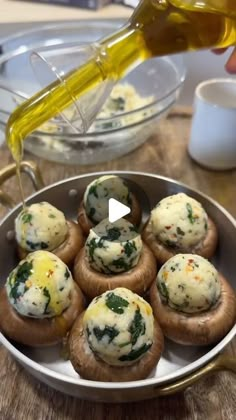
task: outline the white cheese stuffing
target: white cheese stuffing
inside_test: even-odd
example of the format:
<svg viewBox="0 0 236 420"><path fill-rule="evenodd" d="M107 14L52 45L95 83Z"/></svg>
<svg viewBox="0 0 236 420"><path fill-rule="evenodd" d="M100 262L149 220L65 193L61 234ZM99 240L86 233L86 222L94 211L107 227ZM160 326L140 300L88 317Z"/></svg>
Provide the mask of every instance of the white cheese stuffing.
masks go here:
<svg viewBox="0 0 236 420"><path fill-rule="evenodd" d="M47 202L40 202L28 206L21 211L15 220L15 224L16 240L21 247L30 252L33 251L43 249L51 251L58 247L66 238L68 231L68 226L64 214L59 210Z"/></svg>
<svg viewBox="0 0 236 420"><path fill-rule="evenodd" d="M206 235L208 227L208 218L206 213L202 206L199 202L183 193L179 193L162 199L152 211L150 219L151 227L152 231L159 241L167 246L181 250L186 251L190 250L200 244L204 239Z"/></svg>
<svg viewBox="0 0 236 420"><path fill-rule="evenodd" d="M134 363L146 353L153 343L153 338L154 320L151 306L141 297L127 289L123 288L117 288L112 291L108 291L97 297L91 302L86 311L83 320L84 329L90 347L95 354L108 364L120 366L128 365Z"/></svg>
<svg viewBox="0 0 236 420"><path fill-rule="evenodd" d="M97 223L108 217L108 203L110 198L116 199L125 205L130 206L130 197L129 190L124 180L118 176L112 175L107 175L96 179L87 186L84 196L84 204L87 215L93 223Z"/></svg>
<svg viewBox="0 0 236 420"><path fill-rule="evenodd" d="M23 260L19 264L10 274L6 282L6 289L9 301L16 311L23 316L38 318L49 318L60 315L70 304L71 294L74 284L70 271L64 263L55 255L47 251L36 251L31 253Z"/></svg>
<svg viewBox="0 0 236 420"><path fill-rule="evenodd" d="M210 262L199 255L187 254L178 254L167 261L161 268L157 276L157 286L162 300L172 308L187 313L197 313L207 310L217 302L220 296L221 288L218 272Z"/></svg>
<svg viewBox="0 0 236 420"><path fill-rule="evenodd" d="M85 245L86 254L90 265L92 267L97 271L108 274L114 274L128 271L137 265L142 251L142 240L140 235L136 230L133 225L124 219L121 219L112 224L106 219L92 229L91 229Z"/></svg>
<svg viewBox="0 0 236 420"><path fill-rule="evenodd" d="M154 96L147 96L145 97L140 95L134 86L129 83L117 83L114 87L109 98L107 100L98 116L98 119L110 118L116 115L138 109L150 104L154 101ZM131 122L136 122L135 116L129 115ZM144 115L145 117L145 110Z"/></svg>

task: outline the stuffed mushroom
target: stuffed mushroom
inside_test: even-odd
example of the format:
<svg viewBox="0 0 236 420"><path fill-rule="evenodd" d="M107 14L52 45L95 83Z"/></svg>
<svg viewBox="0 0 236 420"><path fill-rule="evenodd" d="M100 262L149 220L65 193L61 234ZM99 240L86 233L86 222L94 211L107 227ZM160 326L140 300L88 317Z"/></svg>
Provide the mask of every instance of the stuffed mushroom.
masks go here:
<svg viewBox="0 0 236 420"><path fill-rule="evenodd" d="M91 230L84 247L80 252L75 261L74 270L74 278L88 298L92 298L106 291L119 287L126 287L134 292L143 295L148 289L155 278L157 271L156 260L150 249L143 243L140 235L134 226L125 219L121 219L115 223L111 223L106 219Z"/></svg>
<svg viewBox="0 0 236 420"><path fill-rule="evenodd" d="M178 343L189 345L208 345L216 342L223 338L235 323L236 309L235 293L227 281L214 267L209 261L198 255L188 254L178 254L170 259L163 265L158 273L157 278L150 290L150 299L151 305L165 336Z"/></svg>
<svg viewBox="0 0 236 420"><path fill-rule="evenodd" d="M73 280L72 276L67 266L55 255L47 251L36 251L27 255L26 259L21 261L8 277L5 285L0 291L0 330L10 338L20 343L31 346L41 346L54 344L60 342L71 328L73 323L77 317L84 309L84 297L78 286Z"/></svg>
<svg viewBox="0 0 236 420"><path fill-rule="evenodd" d="M18 254L21 259L25 258L28 253L38 250L46 250L52 252L56 255L66 264L70 264L74 259L79 250L81 249L84 243L83 233L79 225L71 221L67 221L63 213L52 205L46 202L39 202L26 207L21 211L15 220L15 227L16 239L18 246Z"/></svg>
<svg viewBox="0 0 236 420"><path fill-rule="evenodd" d="M118 288L112 291L108 291L94 299L90 304L84 313L79 316L74 325L69 338L69 350L71 363L76 371L85 379L101 381L132 381L146 378L156 366L163 350L163 335L157 321L154 319L151 307L144 299L125 288Z"/></svg>
<svg viewBox="0 0 236 420"><path fill-rule="evenodd" d="M152 211L149 219L143 231L142 235L143 239L152 250L158 261L161 265L174 255L180 253L189 253L198 254L206 258L211 258L214 254L217 243L217 232L215 224L209 217L199 202L183 193L179 193L165 198L160 201Z"/></svg>
<svg viewBox="0 0 236 420"><path fill-rule="evenodd" d="M125 218L137 227L140 223L142 214L140 206L135 196L129 189L125 181L120 177L113 175L107 175L96 179L88 185L85 191L82 203L81 203L78 214L78 222L86 235L88 235L91 228L95 226L104 219L108 217L109 199L115 199L122 203L131 209L130 214Z"/></svg>

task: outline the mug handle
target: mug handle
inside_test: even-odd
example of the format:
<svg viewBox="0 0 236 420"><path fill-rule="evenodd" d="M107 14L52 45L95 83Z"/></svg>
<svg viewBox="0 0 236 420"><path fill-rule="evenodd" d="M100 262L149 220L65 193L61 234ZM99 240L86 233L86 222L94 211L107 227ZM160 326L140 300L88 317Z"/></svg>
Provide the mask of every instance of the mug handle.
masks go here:
<svg viewBox="0 0 236 420"><path fill-rule="evenodd" d="M192 385L199 380L209 375L222 370L227 370L233 373L236 373L236 358L228 356L229 355L220 354L206 365L195 371L189 375L184 377L177 381L168 385L164 386L158 386L154 387L154 391L157 396L165 396L174 394L183 390Z"/></svg>
<svg viewBox="0 0 236 420"><path fill-rule="evenodd" d="M34 187L36 191L37 191L44 187L44 183L38 166L35 162L31 161L22 161L20 164L20 171L27 174L31 180ZM3 183L15 175L16 175L16 163L13 163L0 170L0 187L1 187ZM5 192L0 188L0 202L3 206L9 209L13 208L16 204L10 195Z"/></svg>

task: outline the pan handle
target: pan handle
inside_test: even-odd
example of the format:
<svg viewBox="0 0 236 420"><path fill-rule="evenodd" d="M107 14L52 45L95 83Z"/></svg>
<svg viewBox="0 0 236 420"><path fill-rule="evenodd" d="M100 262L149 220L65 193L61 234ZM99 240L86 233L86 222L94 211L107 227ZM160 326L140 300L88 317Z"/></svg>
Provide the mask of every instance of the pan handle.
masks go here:
<svg viewBox="0 0 236 420"><path fill-rule="evenodd" d="M236 373L236 357L232 357L223 354L218 356L211 361L206 365L202 367L196 371L185 377L175 382L165 386L161 387L157 386L153 388L156 396L162 396L171 395L184 390L186 388L192 385L199 380L209 375L222 370L227 370Z"/></svg>
<svg viewBox="0 0 236 420"><path fill-rule="evenodd" d="M22 161L20 164L20 171L27 174L31 180L34 187L36 191L44 187L44 183L39 169L36 163L32 161ZM13 163L0 170L0 188L3 183L16 174L16 163ZM11 198L9 194L0 189L0 203L7 208L11 208L15 206L15 201Z"/></svg>

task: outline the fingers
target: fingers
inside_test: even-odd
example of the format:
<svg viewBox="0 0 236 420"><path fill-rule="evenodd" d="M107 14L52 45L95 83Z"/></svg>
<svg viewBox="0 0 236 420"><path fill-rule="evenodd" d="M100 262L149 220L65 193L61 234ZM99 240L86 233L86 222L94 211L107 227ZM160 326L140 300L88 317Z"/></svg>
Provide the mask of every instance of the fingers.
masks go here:
<svg viewBox="0 0 236 420"><path fill-rule="evenodd" d="M228 48L222 48L218 49L214 49L212 50L214 54L219 55L223 54L227 49Z"/></svg>
<svg viewBox="0 0 236 420"><path fill-rule="evenodd" d="M236 74L236 47L230 56L225 66L225 68L227 72L232 74Z"/></svg>

